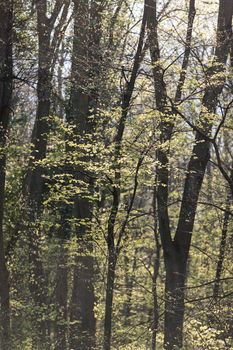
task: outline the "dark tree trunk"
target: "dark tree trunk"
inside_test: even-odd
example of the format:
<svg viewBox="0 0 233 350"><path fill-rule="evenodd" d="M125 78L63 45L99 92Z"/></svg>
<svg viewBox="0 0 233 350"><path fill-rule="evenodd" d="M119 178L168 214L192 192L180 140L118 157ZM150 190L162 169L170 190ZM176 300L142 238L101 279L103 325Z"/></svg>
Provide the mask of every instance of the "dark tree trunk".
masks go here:
<svg viewBox="0 0 233 350"><path fill-rule="evenodd" d="M60 223L60 230L58 230L56 237L56 242L58 246L57 251L58 249L58 265L56 275L55 299L56 307L55 335L55 350L67 350L68 326L68 279L69 275L68 258L68 250L67 243L69 242L71 235L71 230L72 230L70 221L72 218L73 213L73 209L72 205L64 202L61 204L60 215L61 216ZM70 166L65 165L63 171L64 169L64 174L72 174ZM68 178L66 182L68 185Z"/></svg>
<svg viewBox="0 0 233 350"><path fill-rule="evenodd" d="M135 249L133 258L132 271L130 272L129 258L126 256L124 257L125 267L125 280L126 296L126 300L124 304L123 312L124 318L124 323L125 327L130 325L130 320L132 305L132 295L134 284L135 271L136 267L137 259L137 253L138 249Z"/></svg>
<svg viewBox="0 0 233 350"><path fill-rule="evenodd" d="M157 154L159 165L157 169L158 183L157 199L158 205L159 230L163 247L166 273L165 299L164 347L169 350L182 348L183 339L184 299L184 294L187 264L195 218L198 199L204 176L209 159L210 144L208 137L212 128L211 122L202 121L202 113L199 120L202 124L201 130L196 133L196 138L192 154L188 166L188 170L185 182L178 224L174 240L172 238L170 228L168 208L168 185L169 173L168 168L169 162L168 157L170 152L159 148ZM215 62L223 64L221 66L213 64L208 73L211 77L215 73L224 71L223 65L226 63L229 52L229 45L231 34L231 27L233 7L233 3L229 1L220 0L217 36L217 43L215 53ZM157 109L166 117L166 121L162 116L159 127L161 133L160 137L161 145L171 140L173 125L173 119L167 108L167 96L166 85L163 78L163 70L159 63L153 69ZM148 23L150 47L152 63L159 62L160 58L160 51L158 39L158 25L156 15L157 0L147 0L147 4L151 9ZM217 86L207 86L203 100L203 105L210 113L214 113L216 109L218 96L222 91L225 81L223 77ZM186 40L186 47L183 64L186 71L189 58L192 33L193 19L195 12L195 2L190 0L189 17L189 21ZM182 70L174 102L176 102L180 99L185 77Z"/></svg>
<svg viewBox="0 0 233 350"><path fill-rule="evenodd" d="M121 241L123 237L128 220L130 212L132 208L134 199L136 193L137 185L136 185L133 199L129 208L126 214L126 218L122 225L116 245L115 242L115 224L119 208L121 195L120 191L121 175L121 171L119 161L121 154L121 148L127 119L131 101L138 73L143 56L143 48L146 28L147 14L147 9L144 3L143 16L138 44L134 59L132 71L130 79L126 84L125 88L122 94L121 109L121 115L114 141L115 142L114 165L115 166L114 183L112 187L113 200L110 215L108 221L107 239L108 251L108 260L107 283L106 293L105 310L104 333L104 342L103 346L104 350L109 350L111 346L112 322L113 297L114 291L115 273L117 261L120 249Z"/></svg>
<svg viewBox="0 0 233 350"><path fill-rule="evenodd" d="M24 193L26 201L26 217L30 225L28 232L29 246L30 280L29 288L37 310L34 314L35 324L36 329L35 344L39 348L47 346L48 326L47 322L43 321L47 300L47 288L45 280L45 276L41 258L40 243L41 234L37 232L37 220L41 217L44 189L43 168L38 162L42 161L46 156L48 138L51 123L49 120L51 103L52 85L52 75L54 63L56 60L56 46L59 41L59 32L64 24L66 18L69 5L69 1L65 1L62 12L62 3L58 0L56 0L51 16L48 17L47 9L48 5L47 0L39 0L36 2L37 20L38 48L38 71L37 94L38 101L37 105L36 118L32 135L32 148L31 157L27 174L24 185ZM55 25L57 19L60 13L62 13L57 25Z"/></svg>
<svg viewBox="0 0 233 350"><path fill-rule="evenodd" d="M66 247L67 241L58 236L57 242L58 246L58 266L56 276L55 298L56 308L55 334L55 350L67 350L67 325L68 321L67 317L68 313L67 307L68 299L68 265L67 267L68 259L68 251Z"/></svg>
<svg viewBox="0 0 233 350"><path fill-rule="evenodd" d="M222 276L224 260L227 242L228 230L231 215L230 212L230 206L232 202L232 195L228 196L226 206L226 210L224 214L223 224L219 252L218 260L216 269L215 280L213 288L213 296L215 300L218 300L221 281L221 276ZM233 178L232 175L231 178ZM233 171L232 174L233 176Z"/></svg>
<svg viewBox="0 0 233 350"><path fill-rule="evenodd" d="M12 91L12 77L13 73L12 52L12 38L13 16L13 4L11 0L7 2L2 0L0 2L0 146L1 150L0 159L0 300L1 304L0 317L1 322L0 337L0 347L4 350L10 350L10 323L9 286L8 273L6 263L4 245L4 195L5 191L6 163L5 147L6 143L6 138L10 115L10 111Z"/></svg>
<svg viewBox="0 0 233 350"><path fill-rule="evenodd" d="M72 348L77 349L90 350L95 348L95 335L96 323L94 313L94 304L95 300L94 295L94 275L93 258L90 256L79 256L75 261L76 266L74 270L73 290L72 294L71 307L72 308L71 315L71 322L75 322L71 329L71 340L70 344Z"/></svg>
<svg viewBox="0 0 233 350"><path fill-rule="evenodd" d="M42 160L46 157L47 141L49 130L48 118L50 111L51 85L51 73L50 68L51 64L50 49L50 31L47 24L46 17L46 11L44 7L45 1L41 0L37 2L37 24L39 44L38 61L38 72L37 95L38 100L37 107L36 118L32 135L32 141L33 147L31 160L29 164L29 168L25 182L24 190L26 201L27 219L30 224L28 231L29 248L30 282L29 286L31 294L35 304L35 311L33 316L35 328L34 346L39 348L43 347L46 348L47 326L45 321L43 321L43 315L46 303L46 287L44 271L40 251L40 233L37 232L36 223L40 215L43 197L43 168L36 163Z"/></svg>
<svg viewBox="0 0 233 350"><path fill-rule="evenodd" d="M153 273L152 286L153 307L152 330L152 350L156 350L157 344L157 335L159 324L159 309L157 291L157 287L158 279L160 264L161 246L160 244L158 228L157 211L157 176L156 176L153 195L153 201L152 205L154 220L154 232L155 250L155 254L153 267L154 269Z"/></svg>
<svg viewBox="0 0 233 350"><path fill-rule="evenodd" d="M172 253L167 255L165 258L166 271L165 294L165 310L164 333L164 348L170 350L178 348L182 348L183 340L183 332L184 310L184 293L185 279L186 273L183 269L180 253L177 254L174 249Z"/></svg>
<svg viewBox="0 0 233 350"><path fill-rule="evenodd" d="M109 249L108 262L107 278L106 293L105 309L104 330L104 344L103 349L106 350L110 350L111 346L112 321L113 307L113 301L114 287L115 281L116 265L117 259L115 249L113 248L114 249Z"/></svg>
<svg viewBox="0 0 233 350"><path fill-rule="evenodd" d="M98 86L100 58L101 16L101 3L93 0L90 7L89 1L83 0L74 0L74 35L72 59L72 71L71 75L72 83L68 121L75 126L77 138L76 142L82 146L91 141L87 138L94 134L96 126L95 118L98 99ZM93 174L86 169L85 166L78 166L75 170L75 179L84 183L86 188L74 200L74 210L73 214L77 224L76 232L77 242L77 253L75 259L75 265L73 275L73 285L71 301L71 337L70 344L74 349L79 348L85 350L94 349L96 341L95 337L96 327L96 322L94 312L95 295L94 294L94 271L93 242L91 230L91 225L94 201L93 197L94 193L94 187ZM88 165L91 157L84 155L81 160Z"/></svg>

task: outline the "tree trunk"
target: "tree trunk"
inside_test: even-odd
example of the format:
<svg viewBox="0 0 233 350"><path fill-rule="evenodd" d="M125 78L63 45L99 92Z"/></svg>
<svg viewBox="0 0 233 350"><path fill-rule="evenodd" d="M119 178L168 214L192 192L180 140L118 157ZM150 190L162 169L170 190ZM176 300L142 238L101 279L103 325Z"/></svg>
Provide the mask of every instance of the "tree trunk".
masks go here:
<svg viewBox="0 0 233 350"><path fill-rule="evenodd" d="M158 149L157 153L159 164L157 169L158 181L158 189L157 194L158 208L159 228L164 254L166 273L165 299L164 347L169 350L182 348L184 309L184 294L187 264L195 218L198 199L204 176L209 159L210 144L208 137L212 128L212 123L202 120L202 112L199 119L202 124L201 130L196 133L196 138L191 157L188 166L188 170L185 182L182 201L177 229L174 240L171 235L168 208L168 185L169 173L168 169L169 163L169 151L165 149ZM147 0L147 4L151 9L148 24L151 56L153 64L157 62L153 70L157 109L162 113L159 128L161 132L160 138L161 144L168 143L171 139L173 127L173 122L172 115L168 110L166 85L164 81L163 70L159 63L160 57L160 51L158 39L157 7L157 0ZM215 59L212 66L207 73L211 76L224 71L223 67L226 63L229 52L229 45L231 36L231 32L233 5L231 1L220 0L219 11L217 37L217 43L215 51ZM225 78L221 78L219 82L215 87L211 86L207 86L203 100L203 106L211 113L215 113L218 101L218 97L221 93L225 82ZM195 13L195 4L193 0L190 0L189 17L189 22L186 40L186 47L183 65L186 71L190 52L190 46L192 34L193 16ZM175 98L176 103L180 98L185 76L181 74ZM220 66L216 63L221 63Z"/></svg>
<svg viewBox="0 0 233 350"><path fill-rule="evenodd" d="M99 57L101 31L100 30L101 25L100 8L95 8L96 3L99 6L98 2L93 1L90 8L89 1L83 0L74 0L74 35L72 59L72 70L71 74L72 84L69 113L68 118L69 122L75 126L77 138L75 141L83 146L91 140L87 139L94 133L96 122L92 115L96 113L96 106L98 102L98 93L97 82L99 74L99 62L94 53ZM77 224L76 228L77 246L73 276L73 285L71 301L71 338L70 343L73 348L87 350L95 348L95 342L96 322L94 312L95 295L94 294L94 269L93 242L91 230L91 226L93 207L93 198L94 190L93 175L84 165L78 166L74 170L76 180L84 183L85 188L74 200L74 210L73 215ZM87 154L80 159L88 165L90 158ZM97 16L100 20L96 24ZM97 27L93 28L95 23Z"/></svg>
<svg viewBox="0 0 233 350"><path fill-rule="evenodd" d="M213 288L213 296L215 300L218 300L219 296L219 292L223 268L225 253L227 241L228 232L228 228L230 219L230 205L232 201L230 196L229 195L227 199L226 210L224 216L222 231L218 260L216 269L215 282Z"/></svg>
<svg viewBox="0 0 233 350"><path fill-rule="evenodd" d="M184 312L185 308L184 303L184 296L185 280L186 272L184 269L181 257L179 253L177 254L174 247L172 252L165 257L166 272L165 293L165 310L164 333L164 349L170 350L182 348L183 340L183 330Z"/></svg>
<svg viewBox="0 0 233 350"><path fill-rule="evenodd" d="M159 239L158 225L157 214L157 178L156 176L153 194L153 201L152 205L154 221L154 231L155 251L154 264L153 268L154 268L153 274L152 285L153 307L152 331L152 350L156 350L157 345L156 343L157 339L157 335L159 323L159 309L157 293L157 287L158 279L160 264L161 247Z"/></svg>
<svg viewBox="0 0 233 350"><path fill-rule="evenodd" d="M34 301L36 310L34 314L35 332L34 346L41 347L46 347L46 335L47 337L46 323L43 319L43 315L46 303L46 286L44 272L40 252L40 233L37 232L36 223L41 213L44 187L44 181L42 176L43 170L41 166L35 163L44 159L46 155L47 143L47 139L49 131L48 119L50 111L51 85L51 75L50 68L51 62L50 57L49 30L47 24L45 27L44 13L42 17L42 0L37 5L37 22L39 42L38 73L37 94L38 100L36 118L32 135L32 141L33 147L31 160L29 164L29 168L25 182L25 186L24 191L26 199L27 220L31 224L28 230L29 250L30 278L30 282L29 286L32 297Z"/></svg>
<svg viewBox="0 0 233 350"><path fill-rule="evenodd" d="M67 350L67 313L68 291L68 267L67 265L68 251L66 247L66 241L61 238L58 238L58 267L56 275L56 286L55 292L56 302L55 300L56 306L56 310L55 333L55 350Z"/></svg>
<svg viewBox="0 0 233 350"><path fill-rule="evenodd" d="M5 147L6 143L6 136L9 122L12 91L12 76L13 72L12 53L12 38L13 16L13 5L12 1L5 2L1 0L0 3L0 146L1 150L0 159L0 293L1 311L0 347L4 350L10 350L10 305L8 273L6 263L4 245L4 195L5 191L6 163Z"/></svg>
<svg viewBox="0 0 233 350"><path fill-rule="evenodd" d="M60 225L60 229L56 235L56 240L58 247L58 266L56 274L55 302L56 306L55 336L55 350L67 350L68 325L68 285L69 267L67 266L68 262L68 250L66 246L70 239L71 235L71 225L70 221L72 217L73 213L72 205L64 202L61 205L60 216L61 214ZM70 174L71 172L70 167L65 165L63 171L64 169L64 174ZM68 178L65 183L68 184Z"/></svg>
<svg viewBox="0 0 233 350"><path fill-rule="evenodd" d="M115 250L114 248L109 250L108 261L107 280L106 293L105 310L104 331L104 350L110 350L111 346L112 321L113 305L113 299L114 289L115 279L116 265L117 259Z"/></svg>
<svg viewBox="0 0 233 350"><path fill-rule="evenodd" d="M137 261L137 255L138 249L136 248L134 252L133 263L132 268L132 272L130 273L129 259L126 255L124 258L125 264L125 282L126 296L126 300L124 304L123 314L124 316L124 323L125 327L130 325L130 320L132 304L132 295L134 283L135 272Z"/></svg>
<svg viewBox="0 0 233 350"><path fill-rule="evenodd" d="M75 265L73 281L73 288L71 304L71 321L73 324L71 330L71 343L70 341L71 348L76 349L90 350L95 348L95 335L96 323L94 313L94 301L95 303L94 294L94 275L93 258L90 256L78 256L75 261Z"/></svg>

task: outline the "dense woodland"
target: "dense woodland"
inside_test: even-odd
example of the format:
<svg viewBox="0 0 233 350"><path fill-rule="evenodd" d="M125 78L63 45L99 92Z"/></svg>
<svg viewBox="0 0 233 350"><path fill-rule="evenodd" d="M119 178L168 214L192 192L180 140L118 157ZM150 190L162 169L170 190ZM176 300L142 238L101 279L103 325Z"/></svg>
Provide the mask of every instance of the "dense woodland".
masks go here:
<svg viewBox="0 0 233 350"><path fill-rule="evenodd" d="M163 349L210 350L233 349L233 112L233 37L232 30L233 0L0 0L0 350L130 350Z"/></svg>

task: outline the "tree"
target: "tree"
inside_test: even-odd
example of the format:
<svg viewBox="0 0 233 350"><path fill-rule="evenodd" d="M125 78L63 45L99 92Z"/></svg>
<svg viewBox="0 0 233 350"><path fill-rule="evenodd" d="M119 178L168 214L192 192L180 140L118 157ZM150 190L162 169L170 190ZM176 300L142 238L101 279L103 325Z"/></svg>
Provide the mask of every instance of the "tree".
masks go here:
<svg viewBox="0 0 233 350"><path fill-rule="evenodd" d="M0 27L0 146L1 150L0 161L0 190L1 194L0 199L0 288L1 310L1 348L4 350L10 349L10 304L8 272L6 263L4 241L4 199L6 175L6 152L5 148L6 146L7 134L11 111L12 83L13 71L12 50L13 16L13 3L11 0L7 5L4 1L0 1L0 18L1 22Z"/></svg>
<svg viewBox="0 0 233 350"><path fill-rule="evenodd" d="M164 347L168 349L181 348L182 344L184 312L184 296L185 282L187 274L187 265L194 223L198 199L209 157L210 142L206 139L211 131L212 123L207 121L203 116L205 112L214 113L217 107L217 99L223 88L225 80L222 78L215 86L211 85L207 85L203 99L203 110L200 115L200 126L197 131L196 138L191 157L188 164L187 176L186 176L177 229L173 240L170 230L168 208L168 153L161 147L157 153L159 163L158 172L158 195L157 193L159 226L160 233L164 254L166 273L165 298L165 331ZM156 1L152 1L147 3L151 8L151 17L148 25L150 32L151 52L152 62L155 66L153 71L154 77L157 108L163 115L160 125L160 130L161 134L160 139L161 145L168 144L171 138L173 126L172 115L175 111L173 109L169 114L169 102L167 94L166 87L163 77L163 71L159 63L160 57L160 52L158 38L156 15ZM217 43L213 65L207 73L210 79L214 74L223 72L223 68L226 63L229 52L229 46L231 34L232 6L230 2L220 1L217 34ZM192 35L192 27L195 3L191 0L190 5L190 20L189 20L185 53L180 80L178 84L177 92L178 100L181 94L183 82L185 78L185 71L187 67L187 62L190 49L190 42Z"/></svg>

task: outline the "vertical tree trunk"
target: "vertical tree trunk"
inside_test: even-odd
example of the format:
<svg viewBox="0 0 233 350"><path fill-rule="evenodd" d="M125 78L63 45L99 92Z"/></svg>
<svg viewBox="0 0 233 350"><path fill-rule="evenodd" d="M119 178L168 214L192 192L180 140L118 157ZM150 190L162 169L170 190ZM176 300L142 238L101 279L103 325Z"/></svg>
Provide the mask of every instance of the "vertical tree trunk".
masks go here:
<svg viewBox="0 0 233 350"><path fill-rule="evenodd" d="M56 288L55 292L56 300L56 306L57 306L56 310L55 333L55 350L67 350L67 313L68 291L68 275L67 258L68 252L66 248L66 241L61 238L57 238L59 239L58 245L59 243L58 252L59 250L58 259L58 270L56 276Z"/></svg>
<svg viewBox="0 0 233 350"><path fill-rule="evenodd" d="M72 59L72 71L71 75L72 83L70 102L70 107L68 119L75 127L77 138L76 142L84 145L89 142L88 137L94 133L96 122L92 115L96 113L96 108L98 101L98 90L97 83L99 75L99 63L101 27L101 4L96 1L92 1L91 7L89 1L83 0L74 0L74 35ZM94 312L95 295L94 294L94 267L93 246L91 229L91 225L93 209L93 198L94 190L93 175L83 166L77 166L75 176L77 180L85 183L85 189L74 200L74 210L73 214L77 224L76 232L77 242L77 251L73 276L73 283L71 301L71 337L70 344L72 348L77 349L90 350L95 348L96 338L95 340L96 324ZM81 158L87 165L90 159L88 155Z"/></svg>
<svg viewBox="0 0 233 350"><path fill-rule="evenodd" d="M0 335L0 347L4 350L10 350L10 311L9 286L8 273L6 263L4 245L4 201L6 168L6 159L5 150L7 131L9 122L12 91L12 76L13 72L12 53L12 38L13 16L13 2L11 1L6 2L2 0L0 2L0 300L1 304L0 317L1 322Z"/></svg>
<svg viewBox="0 0 233 350"><path fill-rule="evenodd" d="M219 252L218 260L216 270L215 278L215 282L213 288L213 296L215 300L218 300L219 296L219 292L224 261L226 246L227 243L228 229L230 218L230 206L232 202L232 196L230 193L226 201L226 210L224 214L223 224ZM231 171L231 179L233 179L233 171Z"/></svg>
<svg viewBox="0 0 233 350"><path fill-rule="evenodd" d="M46 348L46 339L47 333L46 328L46 322L42 320L46 302L46 286L44 273L40 251L40 235L37 231L36 227L36 223L40 215L43 195L43 186L42 167L36 163L42 160L46 157L47 139L49 130L48 119L50 111L51 85L51 76L50 67L51 63L50 54L50 37L49 30L46 19L45 1L41 0L37 2L37 26L39 43L38 60L38 71L37 94L38 99L36 117L32 137L32 142L33 146L31 159L24 188L27 206L27 219L30 224L28 231L29 248L30 282L29 286L31 294L35 304L34 321L35 329L34 346L39 348L43 347Z"/></svg>
<svg viewBox="0 0 233 350"><path fill-rule="evenodd" d="M153 198L153 202L152 204L153 208L154 224L154 235L155 247L154 268L152 284L153 307L152 331L152 350L156 350L156 345L157 335L159 323L159 309L157 293L157 287L158 279L160 264L160 257L161 247L159 239L158 225L157 214L157 176L156 178L154 188Z"/></svg>
<svg viewBox="0 0 233 350"><path fill-rule="evenodd" d="M129 259L128 256L124 256L125 266L125 282L126 296L126 300L124 304L123 314L124 316L124 323L125 327L130 325L130 320L132 304L132 295L134 283L135 272L137 260L137 254L138 250L137 247L134 251L133 261L132 268L132 272L130 273Z"/></svg>
<svg viewBox="0 0 233 350"><path fill-rule="evenodd" d="M104 330L104 344L103 349L106 350L110 350L111 346L112 321L112 315L114 287L115 281L116 266L117 258L116 254L115 249L109 249L108 262L107 278L106 293L105 309Z"/></svg>
<svg viewBox="0 0 233 350"><path fill-rule="evenodd" d="M208 139L212 126L211 122L202 121L202 113L199 120L202 124L202 130L197 132L192 154L188 166L188 170L185 182L182 201L177 229L174 239L172 238L170 228L168 208L168 181L169 177L168 166L169 162L168 158L169 152L159 148L157 152L158 159L160 163L157 170L158 180L158 189L157 194L158 208L159 228L164 254L165 267L166 271L165 299L164 348L170 350L182 348L183 336L184 304L184 294L186 275L187 262L189 253L198 199L204 176L209 159L210 143ZM161 132L160 138L161 144L168 143L171 139L173 127L173 119L167 108L167 96L166 85L163 78L163 70L159 63L160 57L160 51L158 39L158 32L157 13L156 8L157 4L157 0L147 0L147 4L151 9L148 24L151 56L153 64L157 63L153 69L157 108L162 114L159 128ZM215 59L212 67L208 72L210 76L224 71L223 67L226 63L229 52L229 46L231 35L233 4L231 1L220 0L217 35L217 43L215 51ZM223 77L216 86L207 86L203 100L203 107L207 109L210 113L214 113L217 106L217 99L223 88L225 81ZM190 52L190 45L192 36L193 16L195 13L194 1L190 0L189 19L186 41L186 48L184 57L183 66L186 70ZM182 71L176 92L175 103L180 99L185 77ZM220 67L214 63L221 63Z"/></svg>
<svg viewBox="0 0 233 350"><path fill-rule="evenodd" d="M68 300L68 279L69 269L67 265L68 263L68 250L66 246L71 234L71 226L69 221L72 216L72 206L66 203L62 203L61 210L61 228L58 233L56 239L58 254L58 260L57 264L58 264L56 275L55 297L56 309L55 334L55 350L67 350L68 316L68 312L67 308Z"/></svg>
<svg viewBox="0 0 233 350"><path fill-rule="evenodd" d="M37 229L37 221L41 215L44 190L43 168L38 162L42 161L46 156L48 137L50 130L50 123L49 119L51 103L52 83L52 73L53 65L56 60L56 46L58 42L59 30L61 30L66 18L69 5L69 1L64 1L63 11L61 11L62 5L61 0L56 0L51 16L48 17L47 9L48 5L47 0L40 0L36 1L37 21L38 47L38 69L37 96L38 100L37 105L36 118L32 135L32 143L33 147L29 164L29 168L27 174L24 185L24 193L26 200L26 217L30 225L28 232L29 248L30 280L29 286L36 309L34 317L36 331L35 342L35 346L46 348L46 337L48 336L47 323L43 320L44 316L47 293L47 286L46 286L43 266L41 258L40 245L40 240L41 236ZM60 13L61 16L56 27L55 23Z"/></svg>
<svg viewBox="0 0 233 350"><path fill-rule="evenodd" d="M183 333L184 311L184 297L185 279L186 273L183 269L181 257L179 253L178 254L174 251L170 256L165 257L166 272L165 291L165 309L164 332L164 348L168 350L178 349L182 348L183 340Z"/></svg>

